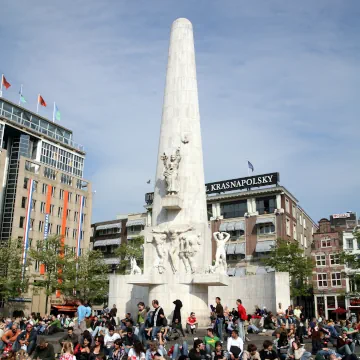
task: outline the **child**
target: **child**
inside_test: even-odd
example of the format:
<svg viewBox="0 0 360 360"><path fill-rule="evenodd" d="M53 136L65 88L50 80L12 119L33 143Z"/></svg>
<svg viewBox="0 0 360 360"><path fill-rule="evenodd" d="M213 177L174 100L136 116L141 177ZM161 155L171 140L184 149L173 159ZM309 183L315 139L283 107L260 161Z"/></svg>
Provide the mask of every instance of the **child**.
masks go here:
<svg viewBox="0 0 360 360"><path fill-rule="evenodd" d="M63 345L61 353L60 360L76 360L76 358L74 355L73 346L72 342L64 342Z"/></svg>

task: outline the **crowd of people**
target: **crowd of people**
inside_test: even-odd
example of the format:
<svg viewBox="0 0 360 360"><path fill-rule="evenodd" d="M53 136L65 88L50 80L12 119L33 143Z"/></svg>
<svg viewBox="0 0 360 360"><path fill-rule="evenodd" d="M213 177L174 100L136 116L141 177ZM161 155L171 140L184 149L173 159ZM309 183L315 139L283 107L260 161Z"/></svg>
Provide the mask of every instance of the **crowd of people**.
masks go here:
<svg viewBox="0 0 360 360"><path fill-rule="evenodd" d="M161 360L168 358L175 360L235 360L239 359L246 360L356 360L355 349L356 343L360 343L360 323L353 323L349 320L336 322L319 318L308 319L301 306L284 308L279 303L276 313L257 306L252 314L248 314L239 298L232 309L222 306L221 299L217 297L209 315L209 325L203 338L198 337L199 326L196 314L191 312L183 323L181 315L182 303L179 299L174 301L174 309L170 322L158 300L152 300L151 307L142 302L137 303L138 310L136 314L127 313L117 321L117 309L115 305L110 309L105 308L101 315L94 315L88 303L79 300L76 316L54 315L41 318L33 314L26 318L5 318L0 324L0 349L2 358L24 360L29 358L45 360L54 360L57 355L52 344L47 339L57 332L61 347L60 360ZM261 351L248 338L251 333L265 335ZM305 340L311 348L311 352L305 349Z"/></svg>

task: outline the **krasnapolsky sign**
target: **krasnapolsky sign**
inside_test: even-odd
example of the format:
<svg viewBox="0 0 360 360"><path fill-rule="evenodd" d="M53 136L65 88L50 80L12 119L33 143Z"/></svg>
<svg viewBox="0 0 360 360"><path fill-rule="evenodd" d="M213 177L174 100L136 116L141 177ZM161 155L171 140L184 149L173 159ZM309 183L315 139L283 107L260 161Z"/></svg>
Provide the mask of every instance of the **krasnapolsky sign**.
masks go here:
<svg viewBox="0 0 360 360"><path fill-rule="evenodd" d="M207 194L224 192L238 190L248 189L256 187L260 187L272 185L277 185L279 181L279 173L271 173L265 174L252 176L241 178L229 180L215 182L206 184L206 192Z"/></svg>

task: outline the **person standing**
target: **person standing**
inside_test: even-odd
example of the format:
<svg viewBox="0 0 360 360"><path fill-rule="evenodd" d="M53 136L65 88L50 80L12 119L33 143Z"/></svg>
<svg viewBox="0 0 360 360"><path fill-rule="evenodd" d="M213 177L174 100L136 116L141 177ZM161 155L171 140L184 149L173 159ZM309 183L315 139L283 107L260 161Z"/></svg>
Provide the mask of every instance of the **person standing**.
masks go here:
<svg viewBox="0 0 360 360"><path fill-rule="evenodd" d="M161 328L164 324L164 317L165 319L164 311L160 305L159 304L158 300L153 300L152 302L152 306L153 306L155 310L153 313L151 323L152 327L152 331L151 335L153 340L156 340L157 334L160 330Z"/></svg>
<svg viewBox="0 0 360 360"><path fill-rule="evenodd" d="M87 311L87 310L83 303L83 300L79 299L77 302L78 306L77 310L78 318L78 323L81 333L83 333L86 329L86 323L85 319Z"/></svg>
<svg viewBox="0 0 360 360"><path fill-rule="evenodd" d="M220 341L223 341L223 334L224 316L224 310L222 304L221 306L221 301L220 297L216 297L216 304L215 311L217 319L216 322L216 330Z"/></svg>
<svg viewBox="0 0 360 360"><path fill-rule="evenodd" d="M110 315L114 318L116 318L117 314L117 309L116 304L114 304L112 309L110 311Z"/></svg>
<svg viewBox="0 0 360 360"><path fill-rule="evenodd" d="M145 306L144 302L140 302L136 305L138 306L138 310L137 323L139 330L138 334L139 340L144 346L146 342L145 326L145 322L147 317L147 315L149 309L145 307Z"/></svg>
<svg viewBox="0 0 360 360"><path fill-rule="evenodd" d="M238 318L237 322L238 324L239 337L244 341L245 340L245 336L244 323L247 319L247 317L246 310L242 304L242 301L239 299L237 299L236 304L237 304Z"/></svg>
<svg viewBox="0 0 360 360"><path fill-rule="evenodd" d="M183 337L185 337L185 335L182 327L181 310L182 306L183 306L182 302L178 299L174 301L173 304L175 304L175 308L173 313L172 326L173 329L176 329L180 331Z"/></svg>

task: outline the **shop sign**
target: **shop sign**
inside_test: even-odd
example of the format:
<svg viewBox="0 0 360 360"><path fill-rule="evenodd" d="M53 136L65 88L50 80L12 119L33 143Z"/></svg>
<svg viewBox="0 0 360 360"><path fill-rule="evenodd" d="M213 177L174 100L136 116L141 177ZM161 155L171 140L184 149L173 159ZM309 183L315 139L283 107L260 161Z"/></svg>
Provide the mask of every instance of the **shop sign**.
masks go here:
<svg viewBox="0 0 360 360"><path fill-rule="evenodd" d="M50 304L61 304L59 305L63 304L63 300L59 299L50 299Z"/></svg>
<svg viewBox="0 0 360 360"><path fill-rule="evenodd" d="M350 218L351 214L349 213L345 213L341 214L334 214L332 215L333 219L348 218Z"/></svg>
<svg viewBox="0 0 360 360"><path fill-rule="evenodd" d="M351 298L350 301L350 306L360 306L360 298Z"/></svg>
<svg viewBox="0 0 360 360"><path fill-rule="evenodd" d="M30 298L24 298L19 297L15 298L11 298L10 297L9 302L27 302L31 303L32 301L32 299Z"/></svg>

